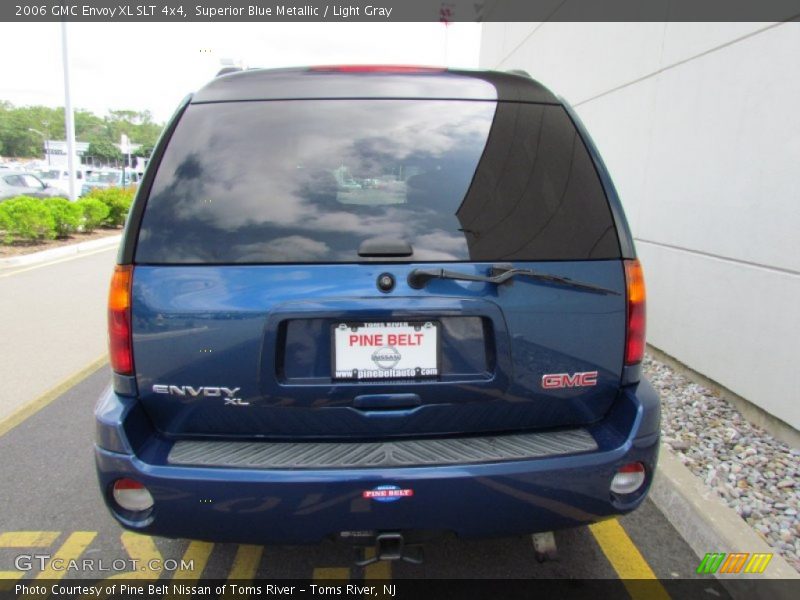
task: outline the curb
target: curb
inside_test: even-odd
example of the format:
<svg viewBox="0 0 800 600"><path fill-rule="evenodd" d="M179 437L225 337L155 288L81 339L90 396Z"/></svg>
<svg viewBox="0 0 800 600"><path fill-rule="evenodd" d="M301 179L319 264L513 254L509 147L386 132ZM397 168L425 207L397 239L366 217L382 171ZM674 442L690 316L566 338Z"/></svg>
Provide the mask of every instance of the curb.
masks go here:
<svg viewBox="0 0 800 600"><path fill-rule="evenodd" d="M766 543L743 519L686 467L679 460L666 445L662 443L655 477L649 496L699 558L710 552L741 553L772 553L773 557L763 575L747 574L715 574L724 586L726 580L736 580L736 586L729 586L728 592L735 598L767 598L777 600L784 595L776 592L775 586L763 586L766 579L800 579L800 574L773 548Z"/></svg>
<svg viewBox="0 0 800 600"><path fill-rule="evenodd" d="M103 238L69 245L24 255L0 259L0 269L17 266L23 266L41 263L64 257L88 252L118 245L121 239L122 234Z"/></svg>

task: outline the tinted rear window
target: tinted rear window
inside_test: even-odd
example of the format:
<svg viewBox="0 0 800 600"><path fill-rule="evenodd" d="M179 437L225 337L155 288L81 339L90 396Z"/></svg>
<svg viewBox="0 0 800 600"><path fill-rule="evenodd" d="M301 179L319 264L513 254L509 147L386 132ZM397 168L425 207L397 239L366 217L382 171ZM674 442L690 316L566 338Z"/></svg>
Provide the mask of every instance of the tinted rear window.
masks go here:
<svg viewBox="0 0 800 600"><path fill-rule="evenodd" d="M190 105L179 122L158 169L144 213L136 251L136 262L154 264L359 262L358 247L366 239L404 240L412 244L413 256L402 260L429 262L449 261L570 260L619 257L619 248L609 207L589 156L568 116L560 106L482 101L405 100L303 100Z"/></svg>

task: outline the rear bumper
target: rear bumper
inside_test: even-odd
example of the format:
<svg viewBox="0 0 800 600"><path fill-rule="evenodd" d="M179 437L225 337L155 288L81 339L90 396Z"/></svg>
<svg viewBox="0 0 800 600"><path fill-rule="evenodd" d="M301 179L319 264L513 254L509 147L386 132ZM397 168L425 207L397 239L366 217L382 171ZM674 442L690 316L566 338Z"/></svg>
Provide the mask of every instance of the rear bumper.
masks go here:
<svg viewBox="0 0 800 600"><path fill-rule="evenodd" d="M595 451L547 457L476 464L453 464L421 467L296 470L176 466L166 460L173 443L156 436L137 401L107 391L96 409L97 425L96 464L102 493L112 513L123 526L148 534L223 542L254 543L312 543L344 531L448 531L463 537L479 537L513 535L578 526L632 511L644 500L654 472L658 453L660 414L658 396L645 380L637 385L625 388L605 418L587 429L598 444ZM114 481L122 477L133 477L147 486L156 501L151 516L139 522L124 519L116 512L109 492ZM648 473L645 488L627 498L615 497L608 488L618 466L635 461L643 462ZM386 485L413 491L388 503L364 497L364 492Z"/></svg>

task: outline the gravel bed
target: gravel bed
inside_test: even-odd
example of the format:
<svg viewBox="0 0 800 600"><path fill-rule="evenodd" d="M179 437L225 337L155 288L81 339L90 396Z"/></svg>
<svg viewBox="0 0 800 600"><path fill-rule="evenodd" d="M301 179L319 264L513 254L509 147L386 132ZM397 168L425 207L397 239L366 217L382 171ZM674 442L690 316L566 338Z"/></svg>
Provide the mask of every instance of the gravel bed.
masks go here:
<svg viewBox="0 0 800 600"><path fill-rule="evenodd" d="M665 364L647 356L643 364L646 375L659 392L662 400L662 428L663 440L686 466L712 489L796 569L800 569L800 452L747 421L732 404L701 385L694 383Z"/></svg>

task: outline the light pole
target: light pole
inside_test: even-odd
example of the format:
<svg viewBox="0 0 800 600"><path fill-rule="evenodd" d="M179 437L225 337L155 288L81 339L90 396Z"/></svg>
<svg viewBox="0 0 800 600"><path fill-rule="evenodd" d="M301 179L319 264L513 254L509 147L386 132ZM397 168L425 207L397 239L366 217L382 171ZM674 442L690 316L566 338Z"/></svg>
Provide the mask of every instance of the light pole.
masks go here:
<svg viewBox="0 0 800 600"><path fill-rule="evenodd" d="M61 22L62 42L62 55L65 93L65 121L68 161L69 183L69 199L74 202L77 198L78 192L76 179L75 150L75 137L74 116L72 106L70 91L68 48L66 20Z"/></svg>
<svg viewBox="0 0 800 600"><path fill-rule="evenodd" d="M51 135L49 127L49 121L44 120L41 122L44 127L45 131L45 151L47 155L48 166L51 166L51 156L49 150L49 142Z"/></svg>
<svg viewBox="0 0 800 600"><path fill-rule="evenodd" d="M27 129L32 132L36 133L42 136L43 140L44 140L45 152L47 156L48 166L51 166L51 159L49 149L49 140L47 135L42 132L38 130L33 128Z"/></svg>
<svg viewBox="0 0 800 600"><path fill-rule="evenodd" d="M126 185L126 164L130 167L130 140L126 134L121 134L120 143L120 149L123 155L127 155L127 160L125 160L125 156L123 156L122 181L122 186L125 187Z"/></svg>

